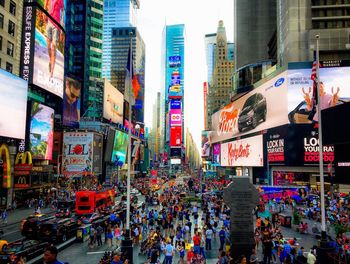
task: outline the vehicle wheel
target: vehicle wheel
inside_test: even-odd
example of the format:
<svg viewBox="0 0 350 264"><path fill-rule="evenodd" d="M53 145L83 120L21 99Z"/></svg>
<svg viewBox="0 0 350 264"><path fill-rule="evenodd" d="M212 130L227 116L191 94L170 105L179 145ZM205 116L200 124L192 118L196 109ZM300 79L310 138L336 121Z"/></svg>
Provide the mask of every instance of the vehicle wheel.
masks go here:
<svg viewBox="0 0 350 264"><path fill-rule="evenodd" d="M254 115L252 122L252 128L254 129L257 125L257 120L255 116Z"/></svg>
<svg viewBox="0 0 350 264"><path fill-rule="evenodd" d="M67 238L66 234L63 234L62 239L63 242L66 242L67 240Z"/></svg>

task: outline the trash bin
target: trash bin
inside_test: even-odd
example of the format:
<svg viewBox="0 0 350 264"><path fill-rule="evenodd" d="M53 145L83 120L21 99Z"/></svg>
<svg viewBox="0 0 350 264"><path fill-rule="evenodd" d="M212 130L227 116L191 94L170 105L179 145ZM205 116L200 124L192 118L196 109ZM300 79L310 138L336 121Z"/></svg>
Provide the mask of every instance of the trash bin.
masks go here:
<svg viewBox="0 0 350 264"><path fill-rule="evenodd" d="M291 227L291 223L292 217L290 216L288 216L284 214L279 214L279 217L281 226L286 227Z"/></svg>
<svg viewBox="0 0 350 264"><path fill-rule="evenodd" d="M80 226L77 231L77 233L76 238L77 242L81 242L82 243L88 240L89 238L91 224L87 224L87 225Z"/></svg>

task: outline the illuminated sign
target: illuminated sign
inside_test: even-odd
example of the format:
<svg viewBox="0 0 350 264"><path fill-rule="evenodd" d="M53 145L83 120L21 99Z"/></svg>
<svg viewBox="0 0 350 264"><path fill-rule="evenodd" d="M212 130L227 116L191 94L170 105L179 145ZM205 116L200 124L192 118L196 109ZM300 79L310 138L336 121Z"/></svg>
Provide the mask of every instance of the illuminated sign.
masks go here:
<svg viewBox="0 0 350 264"><path fill-rule="evenodd" d="M284 138L279 138L279 135L274 137L276 137L276 139L271 139L267 141L267 154L268 162L274 163L277 162L283 162L285 161L285 157L284 153L285 149L285 142Z"/></svg>
<svg viewBox="0 0 350 264"><path fill-rule="evenodd" d="M171 99L170 102L170 109L181 109L181 100L177 99Z"/></svg>
<svg viewBox="0 0 350 264"><path fill-rule="evenodd" d="M171 109L170 112L170 126L182 126L182 113L181 109Z"/></svg>
<svg viewBox="0 0 350 264"><path fill-rule="evenodd" d="M3 144L0 147L0 160L2 161L3 173L3 182L2 184L3 188L11 188L11 168L10 155L9 150L7 145Z"/></svg>
<svg viewBox="0 0 350 264"><path fill-rule="evenodd" d="M180 126L174 126L170 128L170 146L172 147L176 147L181 146L182 142L182 127Z"/></svg>
<svg viewBox="0 0 350 264"><path fill-rule="evenodd" d="M181 67L181 56L169 56L169 67L172 68L176 68Z"/></svg>
<svg viewBox="0 0 350 264"><path fill-rule="evenodd" d="M312 137L308 137L304 138L304 163L306 164L311 163L313 164L319 162L319 141L317 137L311 136ZM324 162L329 163L334 161L334 146L323 146L323 158Z"/></svg>

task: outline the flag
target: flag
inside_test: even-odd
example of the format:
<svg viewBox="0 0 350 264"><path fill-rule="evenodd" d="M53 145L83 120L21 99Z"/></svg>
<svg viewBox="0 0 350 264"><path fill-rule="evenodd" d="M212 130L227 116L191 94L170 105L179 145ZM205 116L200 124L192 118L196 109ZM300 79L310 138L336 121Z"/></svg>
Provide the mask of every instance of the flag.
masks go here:
<svg viewBox="0 0 350 264"><path fill-rule="evenodd" d="M131 85L132 87L135 100L136 99L138 95L140 88L139 81L138 83L137 77L134 71L133 67L131 63L131 59L134 60L131 57L131 48L129 47L128 53L128 57L126 71L127 71L125 83L125 89L128 89ZM132 76L132 80L130 84L130 82Z"/></svg>
<svg viewBox="0 0 350 264"><path fill-rule="evenodd" d="M310 77L313 82L313 87L312 100L314 108L316 106L318 102L317 101L318 96L317 95L317 81L318 83L317 76L317 61L314 61L312 67L311 77ZM319 62L319 67L320 69L321 65Z"/></svg>

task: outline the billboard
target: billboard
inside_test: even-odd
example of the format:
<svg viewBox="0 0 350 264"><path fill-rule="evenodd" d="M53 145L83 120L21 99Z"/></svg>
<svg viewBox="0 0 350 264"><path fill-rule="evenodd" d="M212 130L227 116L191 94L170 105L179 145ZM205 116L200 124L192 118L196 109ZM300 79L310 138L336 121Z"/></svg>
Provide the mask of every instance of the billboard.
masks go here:
<svg viewBox="0 0 350 264"><path fill-rule="evenodd" d="M111 161L114 163L117 159L118 156L119 162L125 164L127 148L128 146L128 134L124 133L120 131L116 131L115 135L113 148L112 153Z"/></svg>
<svg viewBox="0 0 350 264"><path fill-rule="evenodd" d="M40 10L36 8L35 37L35 46L33 72L33 84L38 86L62 98L63 97L64 71L64 52L65 36L63 31L59 28L55 22L48 18L46 14Z"/></svg>
<svg viewBox="0 0 350 264"><path fill-rule="evenodd" d="M288 118L290 123L295 124L317 122L318 120L318 111L311 111L313 107L312 102L312 92L313 82L311 79L311 69L299 69L295 70L288 70ZM350 67L337 67L323 68L321 67L319 72L320 80L320 84L321 110L350 101Z"/></svg>
<svg viewBox="0 0 350 264"><path fill-rule="evenodd" d="M29 144L33 159L50 160L52 159L53 140L54 120L54 110L51 108L36 102L33 102L31 110L30 137Z"/></svg>
<svg viewBox="0 0 350 264"><path fill-rule="evenodd" d="M106 162L111 161L112 157L112 153L113 149L115 136L116 130L115 130L110 127L108 130L107 140L106 141L104 151L104 161Z"/></svg>
<svg viewBox="0 0 350 264"><path fill-rule="evenodd" d="M51 17L54 20L64 28L65 24L65 0L34 0L34 3L35 2L36 2L44 8L48 13ZM33 0L27 0L25 1L28 3L32 3L33 1Z"/></svg>
<svg viewBox="0 0 350 264"><path fill-rule="evenodd" d="M182 110L180 109L171 109L170 112L170 126L182 126Z"/></svg>
<svg viewBox="0 0 350 264"><path fill-rule="evenodd" d="M209 157L210 153L211 142L209 140L209 131L202 131L201 149L201 157Z"/></svg>
<svg viewBox="0 0 350 264"><path fill-rule="evenodd" d="M180 165L181 163L181 159L170 159L170 164L173 165Z"/></svg>
<svg viewBox="0 0 350 264"><path fill-rule="evenodd" d="M81 92L81 83L78 81L68 77L65 80L65 86L63 100L63 125L76 128L79 127L80 115L80 108L81 98L80 100Z"/></svg>
<svg viewBox="0 0 350 264"><path fill-rule="evenodd" d="M221 153L221 145L219 144L214 144L213 147L213 164L220 165L221 161L220 157Z"/></svg>
<svg viewBox="0 0 350 264"><path fill-rule="evenodd" d="M170 127L170 146L173 147L178 147L182 145L182 127L180 126L172 126L174 127Z"/></svg>
<svg viewBox="0 0 350 264"><path fill-rule="evenodd" d="M92 173L93 153L93 147L94 133L78 132L65 132L63 136L63 155L62 172L65 174L72 174L82 172Z"/></svg>
<svg viewBox="0 0 350 264"><path fill-rule="evenodd" d="M114 123L118 123L123 124L123 108L124 98L123 94L116 89L109 81L105 79L104 84L104 94L103 113L103 117L110 121Z"/></svg>
<svg viewBox="0 0 350 264"><path fill-rule="evenodd" d="M287 72L283 72L260 86L231 103L212 115L212 127L211 142L214 143L249 133L256 132L288 123L287 96Z"/></svg>
<svg viewBox="0 0 350 264"><path fill-rule="evenodd" d="M169 67L172 68L177 68L181 67L181 56L169 56Z"/></svg>
<svg viewBox="0 0 350 264"><path fill-rule="evenodd" d="M102 172L102 168L103 142L103 136L100 134L94 133L93 148L93 172L96 174L101 174Z"/></svg>
<svg viewBox="0 0 350 264"><path fill-rule="evenodd" d="M28 83L22 79L6 71L0 69L0 92L1 96L0 113L0 136L7 137L22 139L25 139L26 119L27 103Z"/></svg>
<svg viewBox="0 0 350 264"><path fill-rule="evenodd" d="M168 91L168 97L171 98L181 98L183 94L182 90L181 81L181 76L179 72L177 71L173 71L171 74L171 83L169 84Z"/></svg>
<svg viewBox="0 0 350 264"><path fill-rule="evenodd" d="M170 109L179 109L183 108L181 106L181 100L179 99L171 99L170 102Z"/></svg>
<svg viewBox="0 0 350 264"><path fill-rule="evenodd" d="M236 166L261 167L264 165L263 160L263 139L262 135L252 137L221 144L221 166L235 167Z"/></svg>

